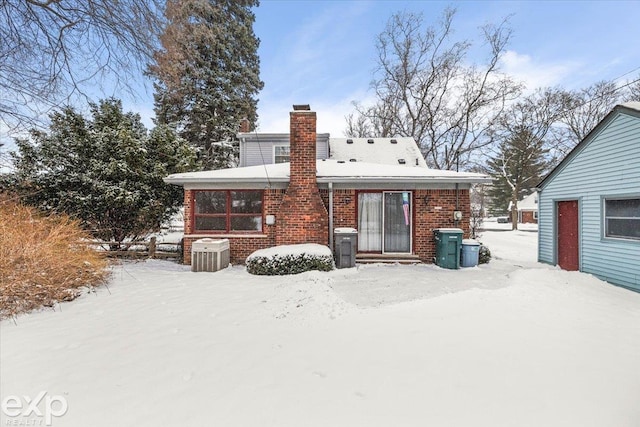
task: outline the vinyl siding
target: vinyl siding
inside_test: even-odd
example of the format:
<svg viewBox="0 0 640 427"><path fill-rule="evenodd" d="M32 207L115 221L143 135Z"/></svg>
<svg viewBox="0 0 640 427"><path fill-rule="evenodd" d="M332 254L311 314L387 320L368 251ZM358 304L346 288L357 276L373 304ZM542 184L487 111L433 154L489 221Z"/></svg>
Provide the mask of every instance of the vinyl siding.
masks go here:
<svg viewBox="0 0 640 427"><path fill-rule="evenodd" d="M539 200L539 261L556 265L555 202L562 200L579 199L580 270L594 275L612 283L640 291L640 241L608 239L603 237L603 197L640 196L640 116L623 113L617 113L586 141L579 152L559 170L553 178L545 184Z"/></svg>
<svg viewBox="0 0 640 427"><path fill-rule="evenodd" d="M240 160L240 167L255 166L265 164L274 164L274 146L281 145L289 145L288 134L286 139L276 139L254 140L241 141ZM328 138L323 138L318 140L316 148L316 159L326 159L329 157L328 148Z"/></svg>

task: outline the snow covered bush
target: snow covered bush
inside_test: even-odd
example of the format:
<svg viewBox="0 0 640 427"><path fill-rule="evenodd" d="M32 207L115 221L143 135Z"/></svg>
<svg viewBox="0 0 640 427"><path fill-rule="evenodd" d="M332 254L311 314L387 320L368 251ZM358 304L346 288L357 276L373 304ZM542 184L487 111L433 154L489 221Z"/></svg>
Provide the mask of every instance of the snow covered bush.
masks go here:
<svg viewBox="0 0 640 427"><path fill-rule="evenodd" d="M163 178L172 173L183 172L195 169L195 151L172 130L164 126L158 126L149 132L142 123L139 115L123 111L121 101L112 98L90 105L91 116L86 118L71 107L52 113L48 131L33 130L28 137L15 139L19 151L14 156L13 190L19 193L23 202L46 212L62 212L80 220L80 224L97 239L116 242L111 249L119 249L119 243L127 239L134 240L156 230L174 214L183 203L183 191L180 187L164 183Z"/></svg>
<svg viewBox="0 0 640 427"><path fill-rule="evenodd" d="M334 269L334 264L333 255L330 249L326 246L315 244L301 244L297 245L288 245L278 246L253 252L246 260L247 271L251 274L258 275L283 275L296 274L312 270L329 271Z"/></svg>
<svg viewBox="0 0 640 427"><path fill-rule="evenodd" d="M489 263L489 262L491 258L491 253L488 247L484 245L481 244L481 245L479 249L479 258L478 263L480 264L484 264Z"/></svg>
<svg viewBox="0 0 640 427"><path fill-rule="evenodd" d="M80 292L79 288L97 286L105 282L108 275L107 262L104 256L81 242L90 236L80 228L79 223L64 215L41 216L35 209L26 207L6 197L0 197L0 319L46 306L52 306L55 302L73 300Z"/></svg>

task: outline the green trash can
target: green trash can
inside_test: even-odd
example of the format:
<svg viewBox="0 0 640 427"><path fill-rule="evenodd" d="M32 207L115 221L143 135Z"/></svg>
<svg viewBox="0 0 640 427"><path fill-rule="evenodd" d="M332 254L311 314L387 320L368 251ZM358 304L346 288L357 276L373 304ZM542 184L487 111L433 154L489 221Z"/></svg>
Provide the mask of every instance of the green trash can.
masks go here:
<svg viewBox="0 0 640 427"><path fill-rule="evenodd" d="M442 268L453 269L460 269L460 257L463 232L460 228L440 228L438 229L434 229L434 238L436 245L436 253L435 264Z"/></svg>

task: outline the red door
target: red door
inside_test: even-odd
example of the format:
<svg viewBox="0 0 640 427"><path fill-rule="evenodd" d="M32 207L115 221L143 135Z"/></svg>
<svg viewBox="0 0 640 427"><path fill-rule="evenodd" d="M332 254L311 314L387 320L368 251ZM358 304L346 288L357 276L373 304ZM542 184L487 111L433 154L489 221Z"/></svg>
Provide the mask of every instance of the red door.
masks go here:
<svg viewBox="0 0 640 427"><path fill-rule="evenodd" d="M557 244L558 264L562 269L570 271L575 271L579 270L579 250L578 227L578 200L568 201L557 202L557 231L558 239Z"/></svg>

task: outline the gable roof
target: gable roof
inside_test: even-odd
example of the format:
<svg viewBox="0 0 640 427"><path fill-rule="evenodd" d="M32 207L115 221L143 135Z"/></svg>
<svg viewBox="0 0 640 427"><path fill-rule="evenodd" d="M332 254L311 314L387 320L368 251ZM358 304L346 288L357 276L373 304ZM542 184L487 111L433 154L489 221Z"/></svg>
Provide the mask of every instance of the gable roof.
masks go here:
<svg viewBox="0 0 640 427"><path fill-rule="evenodd" d="M491 177L482 174L444 170L440 170L418 167L409 167L397 165L385 165L361 162L340 161L330 159L317 161L317 183L387 183L391 182L408 183L492 183ZM279 163L266 165L174 174L164 178L164 182L178 185L204 183L209 184L236 183L260 183L289 182L289 163Z"/></svg>
<svg viewBox="0 0 640 427"><path fill-rule="evenodd" d="M576 145L565 157L536 187L538 190L542 190L557 174L565 168L567 164L571 162L598 134L620 114L625 114L640 118L640 102L635 101L621 104L616 106L589 132L585 138Z"/></svg>
<svg viewBox="0 0 640 427"><path fill-rule="evenodd" d="M518 211L538 210L538 192L534 190L534 192L523 198L522 200L518 201L517 208ZM512 202L510 200L507 210L510 211L512 206Z"/></svg>
<svg viewBox="0 0 640 427"><path fill-rule="evenodd" d="M374 138L331 138L329 133L316 133L317 144L328 142L330 159L381 164L428 167L414 137ZM244 143L255 144L265 143L283 145L290 145L290 133L253 133L237 133L238 138Z"/></svg>
<svg viewBox="0 0 640 427"><path fill-rule="evenodd" d="M417 144L413 137L397 137L393 138L329 138L330 152L330 159L380 164L428 167L422 154L419 149Z"/></svg>
<svg viewBox="0 0 640 427"><path fill-rule="evenodd" d="M533 193L525 197L520 201L518 203L518 210L537 210L538 208L538 193L539 192L535 191Z"/></svg>

